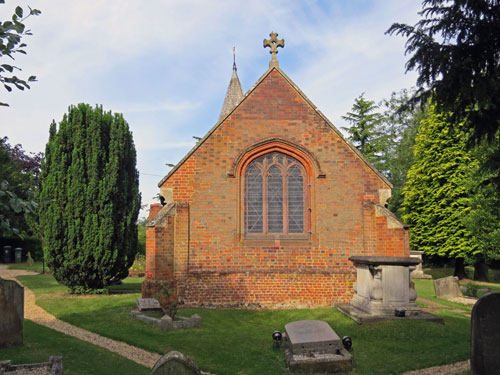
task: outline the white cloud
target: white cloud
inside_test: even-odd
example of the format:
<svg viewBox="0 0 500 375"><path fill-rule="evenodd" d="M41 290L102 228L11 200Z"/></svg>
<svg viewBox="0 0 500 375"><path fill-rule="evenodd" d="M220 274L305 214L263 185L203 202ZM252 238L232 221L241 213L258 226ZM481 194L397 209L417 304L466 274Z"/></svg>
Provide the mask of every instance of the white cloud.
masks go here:
<svg viewBox="0 0 500 375"><path fill-rule="evenodd" d="M338 128L343 125L339 118L349 110L355 97L365 91L367 98L379 100L396 90L414 85L414 75L404 75L404 39L383 35L392 22L415 22L420 3L410 0L377 0L327 1L277 0L270 4L267 0L245 1L223 0L180 0L136 2L116 0L99 1L31 0L30 6L42 10L42 14L27 21L34 35L26 38L28 55L19 57L16 61L27 76L33 74L39 78L30 91L9 94L0 92L0 99L11 104L10 108L0 108L0 135L7 135L13 143L21 143L30 151L43 151L52 118L59 122L69 105L82 102L102 104L105 109L123 113L133 132L138 155L139 171L163 176L169 169L163 164L177 162L195 143L191 136L203 136L216 122L231 73L233 45L237 48L238 73L246 92L267 68L270 54L262 49L262 41L271 31L275 31L286 40L286 47L278 53L281 67ZM158 178L143 174L141 178L141 189L145 202L156 194ZM13 5L0 5L8 16Z"/></svg>

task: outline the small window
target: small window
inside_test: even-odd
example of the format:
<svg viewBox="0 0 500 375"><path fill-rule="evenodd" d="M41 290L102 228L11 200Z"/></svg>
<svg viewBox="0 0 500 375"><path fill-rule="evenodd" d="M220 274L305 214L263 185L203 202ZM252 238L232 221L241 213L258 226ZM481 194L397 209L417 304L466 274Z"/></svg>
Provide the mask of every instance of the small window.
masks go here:
<svg viewBox="0 0 500 375"><path fill-rule="evenodd" d="M293 157L279 152L274 152L260 156L252 161L247 167L245 173L244 197L245 203L245 234L305 234L306 213L305 206L307 190L305 186L306 177L303 165Z"/></svg>

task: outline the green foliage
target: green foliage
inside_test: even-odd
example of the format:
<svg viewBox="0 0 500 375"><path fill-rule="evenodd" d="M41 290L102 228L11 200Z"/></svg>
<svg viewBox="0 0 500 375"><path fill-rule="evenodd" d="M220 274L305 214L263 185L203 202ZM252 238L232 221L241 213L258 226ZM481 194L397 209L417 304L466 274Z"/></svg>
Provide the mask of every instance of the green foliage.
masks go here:
<svg viewBox="0 0 500 375"><path fill-rule="evenodd" d="M30 252L28 252L27 255L27 263L26 261L27 266L31 268L31 267L35 266L33 265L35 264Z"/></svg>
<svg viewBox="0 0 500 375"><path fill-rule="evenodd" d="M56 279L74 291L86 291L90 289L101 289L113 281L125 278L137 252L137 218L140 206L140 195L138 189L138 172L136 168L136 151L128 125L121 115L103 111L101 107L92 108L84 103L75 107L71 106L58 127L52 123L41 175L40 210L40 225L47 262Z"/></svg>
<svg viewBox="0 0 500 375"><path fill-rule="evenodd" d="M400 217L402 216L401 208L403 201L402 191L407 179L407 173L414 161L413 149L418 128L420 122L425 116L425 111L418 108L412 108L408 103L410 94L407 90L403 90L397 93L392 93L391 98L382 102L383 106L385 107L383 129L385 136L385 141L383 153L383 157L386 167L385 175L393 185L392 196L387 207L393 212Z"/></svg>
<svg viewBox="0 0 500 375"><path fill-rule="evenodd" d="M478 250L473 261L481 261L500 260L500 193L495 182L498 173L488 168L482 168L475 171L470 182L471 188L474 193L471 200L471 210L463 218L463 222L465 226L471 233ZM500 131L496 136L494 141L488 144L484 142L477 147L474 152L476 156L484 167L485 161L493 159L492 155L498 152L500 145Z"/></svg>
<svg viewBox="0 0 500 375"><path fill-rule="evenodd" d="M480 286L471 282L465 284L464 294L471 297L476 297L478 296L478 292L480 288Z"/></svg>
<svg viewBox="0 0 500 375"><path fill-rule="evenodd" d="M385 138L380 129L383 120L382 113L376 112L379 108L374 101L366 100L363 93L357 98L356 98L351 110L352 111L341 117L352 125L348 128L342 126L342 129L348 132L349 136L348 138L353 144L375 167L381 171L385 171L384 163L380 154L384 147Z"/></svg>
<svg viewBox="0 0 500 375"><path fill-rule="evenodd" d="M142 220L137 224L138 236L138 253L143 255L145 254L146 242L146 227L147 219L143 220Z"/></svg>
<svg viewBox="0 0 500 375"><path fill-rule="evenodd" d="M424 251L427 256L467 257L477 251L477 247L472 238L472 234L464 226L461 219L470 209L470 200L471 193L469 181L471 177L471 171L478 169L478 162L467 148L468 134L460 124L451 126L449 116L438 113L432 104L428 110L428 117L421 121L414 149L415 160L408 173L408 180L403 192L404 198L403 207L404 213L403 218L410 226L410 239L412 248Z"/></svg>
<svg viewBox="0 0 500 375"><path fill-rule="evenodd" d="M493 136L500 127L500 117L498 113L500 106L500 2L496 0L463 0L459 1L437 0L422 0L422 10L419 14L422 18L413 26L397 23L393 24L386 33L401 35L407 38L406 52L410 57L406 65L407 71L416 70L419 75L417 81L419 88L412 101L426 104L431 95L438 109L441 113L451 113L454 123L473 130L473 135L478 139L485 135Z"/></svg>
<svg viewBox="0 0 500 375"><path fill-rule="evenodd" d="M32 35L31 31L26 29L24 22L28 17L41 14L40 10L29 8L29 14L23 18L24 12L20 6L17 6L11 20L0 22L0 59L5 56L9 57L10 59L14 60L13 54L17 53L26 54L25 48L27 45L21 42L22 38L29 35ZM20 67L2 62L0 65L0 82L9 93L14 87L20 90L29 89L30 87L28 83L36 81L36 76L30 76L27 81L20 78L13 74L15 70L21 71ZM7 106L9 105L0 101L0 106ZM0 3L4 4L3 0Z"/></svg>
<svg viewBox="0 0 500 375"><path fill-rule="evenodd" d="M177 284L174 282L169 282L161 280L148 280L148 282L155 291L155 297L159 302L163 310L174 320L178 310L180 304L177 293Z"/></svg>
<svg viewBox="0 0 500 375"><path fill-rule="evenodd" d="M31 229L27 222L27 217L33 217L36 211L37 204L34 199L35 192L37 188L36 182L39 171L42 154L27 154L22 148L20 144L13 146L9 145L7 136L0 139L0 164L2 167L0 170L0 237L25 237L31 234Z"/></svg>

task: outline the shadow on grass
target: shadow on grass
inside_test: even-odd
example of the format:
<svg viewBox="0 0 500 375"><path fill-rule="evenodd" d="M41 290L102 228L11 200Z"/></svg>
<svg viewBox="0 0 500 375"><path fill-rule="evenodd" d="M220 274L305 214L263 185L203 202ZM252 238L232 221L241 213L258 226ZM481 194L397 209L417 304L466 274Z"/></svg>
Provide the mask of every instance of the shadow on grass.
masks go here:
<svg viewBox="0 0 500 375"><path fill-rule="evenodd" d="M45 294L38 299L38 304L59 318L75 325L114 339L154 352L162 354L170 350L178 350L192 357L201 369L220 375L263 375L290 374L285 367L283 351L273 351L271 333L276 330L284 331L284 325L292 321L309 319L326 320L340 337L347 335L353 338L354 357L356 374L392 374L465 360L469 358L469 343L470 319L445 309L436 313L445 319L445 325L424 321L390 321L373 324L359 325L339 312L330 308L302 310L273 310L269 311L214 309L185 309L180 311L180 315L189 316L197 312L202 318L202 328L196 330L188 329L171 332L166 332L131 318L129 314L140 294L113 295L70 298ZM430 294L429 285L417 283L419 295L421 286L424 295ZM37 284L36 280L46 275L24 277L34 279L32 283ZM49 286L41 284L45 291Z"/></svg>
<svg viewBox="0 0 500 375"><path fill-rule="evenodd" d="M128 375L143 374L145 375L150 373L150 369L135 363L117 354L112 353L107 350L52 330L34 323L25 319L24 328L24 345L15 347L6 348L0 349L0 358L13 360L13 364L47 362L50 355L59 355L63 356L64 373L68 375L84 375L93 374L97 375L120 374Z"/></svg>

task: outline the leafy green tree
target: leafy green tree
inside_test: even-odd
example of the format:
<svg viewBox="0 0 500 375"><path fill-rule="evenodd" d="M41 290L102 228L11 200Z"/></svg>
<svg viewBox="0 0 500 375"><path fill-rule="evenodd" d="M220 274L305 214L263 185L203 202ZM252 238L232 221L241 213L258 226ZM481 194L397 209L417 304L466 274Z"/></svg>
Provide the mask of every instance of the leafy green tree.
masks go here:
<svg viewBox="0 0 500 375"><path fill-rule="evenodd" d="M58 127L52 122L41 174L40 211L40 224L43 234L43 244L49 266L57 281L66 285L74 292L83 292L104 287L115 281L125 278L137 252L137 218L140 206L140 196L138 188L138 172L136 168L136 152L131 133L122 115L103 111L102 107L93 108L84 103L75 107L71 106Z"/></svg>
<svg viewBox="0 0 500 375"><path fill-rule="evenodd" d="M388 203L388 208L398 216L402 216L401 208L403 200L402 192L407 179L407 173L414 161L413 149L419 124L426 114L424 109L409 106L408 103L411 93L404 89L397 93L393 92L390 99L383 100L381 104L385 109L383 116L384 121L382 129L385 135L384 151L382 150L383 158L386 162L386 176L393 185L392 196Z"/></svg>
<svg viewBox="0 0 500 375"><path fill-rule="evenodd" d="M29 156L22 149L21 145L17 145L13 147L8 143L8 137L0 138L0 173L0 236L5 237L26 236L29 231L25 218L27 214L32 214L36 209L36 204L34 200L34 186L35 176L38 172L41 155Z"/></svg>
<svg viewBox="0 0 500 375"><path fill-rule="evenodd" d="M496 174L489 169L472 170L470 183L473 194L471 200L470 211L464 216L463 221L464 225L472 234L473 241L477 246L477 250L469 260L475 266L474 279L482 281L488 281L488 263L500 261L500 193L496 188L497 185L493 182ZM494 141L489 144L484 142L477 147L473 152L483 165L485 160L489 160L492 154L496 153L500 145L500 131L496 136Z"/></svg>
<svg viewBox="0 0 500 375"><path fill-rule="evenodd" d="M479 162L466 147L469 134L464 128L463 124L451 125L450 116L439 113L433 104L428 109L428 116L421 121L414 148L414 162L409 171L406 185L403 191L404 200L403 205L403 218L410 226L410 240L412 248L423 251L428 256L435 256L446 257L459 260L456 264L456 274L460 277L464 277L463 260L477 251L477 246L472 238L472 233L464 226L462 219L470 209L471 192L469 180L470 176L470 171L478 168Z"/></svg>
<svg viewBox="0 0 500 375"><path fill-rule="evenodd" d="M406 65L407 71L416 70L419 75L417 80L418 90L413 100L425 105L431 96L438 110L443 113L451 113L455 124L473 129L473 135L479 138L484 135L492 137L500 127L500 42L500 2L496 0L422 0L423 10L419 13L422 18L413 26L395 22L386 33L401 35L407 38L406 47L406 54L411 55Z"/></svg>
<svg viewBox="0 0 500 375"><path fill-rule="evenodd" d="M25 48L27 45L21 42L22 38L29 35L32 35L31 31L26 29L24 22L28 17L41 14L40 10L29 8L29 14L23 17L24 13L23 9L19 6L17 6L13 15L10 20L4 22L0 22L0 60L5 56L13 60L13 55L17 53L26 54ZM5 63L3 60L0 66L0 82L7 91L11 92L14 87L20 90L30 89L29 82L35 82L37 77L31 76L26 80L17 77L13 72L22 70L19 67ZM7 103L0 102L0 106L8 106ZM0 0L0 4L4 4L5 0Z"/></svg>
<svg viewBox="0 0 500 375"><path fill-rule="evenodd" d="M382 150L384 150L384 144L385 140L384 135L381 131L380 127L384 118L381 113L377 112L379 108L374 101L366 100L363 93L356 98L351 110L352 111L341 117L352 125L348 128L342 127L349 134L348 138L358 149L376 168L382 172L386 170L385 160L382 159Z"/></svg>

